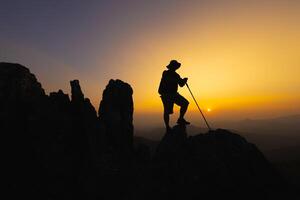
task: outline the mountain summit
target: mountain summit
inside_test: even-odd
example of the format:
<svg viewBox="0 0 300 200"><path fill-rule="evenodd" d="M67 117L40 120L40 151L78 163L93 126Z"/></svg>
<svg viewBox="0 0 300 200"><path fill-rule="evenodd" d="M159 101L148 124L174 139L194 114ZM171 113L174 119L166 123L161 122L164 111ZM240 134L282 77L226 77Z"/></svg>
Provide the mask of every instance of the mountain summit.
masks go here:
<svg viewBox="0 0 300 200"><path fill-rule="evenodd" d="M167 182L168 179L176 181L163 185L173 192L174 198L179 196L183 198L192 199L205 197L208 199L227 197L233 199L275 199L282 195L283 198L286 188L285 182L257 148L256 146L248 142L241 136L222 129L213 130L205 134L200 134L188 137L185 126L176 125L171 132L165 134L158 146L154 158L154 163L160 166L158 173L160 173L160 179L166 179L162 183Z"/></svg>

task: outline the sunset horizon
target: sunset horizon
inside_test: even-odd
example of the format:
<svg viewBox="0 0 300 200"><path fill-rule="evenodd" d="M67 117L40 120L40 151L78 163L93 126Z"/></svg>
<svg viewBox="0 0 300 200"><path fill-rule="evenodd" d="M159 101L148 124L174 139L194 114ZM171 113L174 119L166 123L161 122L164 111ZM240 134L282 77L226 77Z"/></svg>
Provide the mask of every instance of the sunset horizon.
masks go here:
<svg viewBox="0 0 300 200"><path fill-rule="evenodd" d="M161 117L162 105L157 89L162 72L170 60L175 59L182 63L179 73L189 78L189 83L203 109L211 120L217 120L255 118L266 118L296 114L300 113L300 78L299 56L300 48L299 3L295 1L269 1L245 2L223 1L184 2L179 1L144 3L135 2L132 7L125 3L90 2L85 4L78 2L38 2L26 3L19 2L13 14L8 12L14 1L3 1L0 23L5 25L0 33L2 48L0 55L0 61L19 63L29 67L43 85L47 93L63 89L66 93L70 93L68 80L79 79L86 95L97 110L101 99L102 91L110 79L120 79L130 84L134 90L135 116L150 116ZM179 90L190 102L189 112L192 117L191 121L197 121L195 117L198 111L186 87L184 87ZM109 8L113 12L106 12ZM212 112L206 112L209 108Z"/></svg>

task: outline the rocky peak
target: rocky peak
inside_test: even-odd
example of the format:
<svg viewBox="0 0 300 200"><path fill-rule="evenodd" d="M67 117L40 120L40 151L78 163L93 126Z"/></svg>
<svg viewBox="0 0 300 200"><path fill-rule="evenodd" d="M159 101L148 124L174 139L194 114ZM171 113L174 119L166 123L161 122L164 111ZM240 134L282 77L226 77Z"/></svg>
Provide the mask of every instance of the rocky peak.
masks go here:
<svg viewBox="0 0 300 200"><path fill-rule="evenodd" d="M15 101L17 100L30 102L35 100L46 94L42 88L41 85L37 80L35 76L25 67L21 65L17 64L9 63L5 63L1 62L0 65L0 102L7 101ZM3 105L3 103L0 104Z"/></svg>
<svg viewBox="0 0 300 200"><path fill-rule="evenodd" d="M61 90L57 91L59 92L51 92L49 96L49 100L55 105L56 105L62 110L64 110L70 106L70 100L68 94L63 94L65 93Z"/></svg>
<svg viewBox="0 0 300 200"><path fill-rule="evenodd" d="M112 144L114 146L127 151L132 148L133 142L133 101L132 97L133 91L130 85L120 80L110 80L104 91L103 90L102 100L100 103L98 114L99 112L99 117L104 123L107 130L108 137L109 137Z"/></svg>
<svg viewBox="0 0 300 200"><path fill-rule="evenodd" d="M86 119L86 123L90 123L87 121L91 120L94 120L97 116L95 108L93 106L88 98L84 98L84 95L81 89L80 82L79 84L79 80L72 80L71 82L70 80L71 92L71 100L73 111L75 116L79 117L80 120Z"/></svg>
<svg viewBox="0 0 300 200"><path fill-rule="evenodd" d="M79 80L72 80L71 82L70 80L71 90L71 95L72 93L71 98L72 102L83 102L84 100L84 96L81 89L79 82Z"/></svg>

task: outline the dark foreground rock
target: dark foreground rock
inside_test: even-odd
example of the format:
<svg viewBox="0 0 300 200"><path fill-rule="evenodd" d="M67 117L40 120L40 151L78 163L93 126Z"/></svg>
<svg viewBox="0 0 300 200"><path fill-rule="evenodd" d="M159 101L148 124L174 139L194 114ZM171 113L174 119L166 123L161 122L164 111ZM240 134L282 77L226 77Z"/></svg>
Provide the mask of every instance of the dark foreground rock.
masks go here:
<svg viewBox="0 0 300 200"><path fill-rule="evenodd" d="M12 199L18 199L28 197L32 199L84 199L89 196L87 187L91 181L91 176L95 177L98 173L111 172L124 166L124 159L122 163L118 162L126 152L126 159L130 157L129 152L133 153L132 143L128 143L121 148L115 144L126 135L128 140L132 140L133 134L132 116L133 110L132 103L123 105L115 110L117 112L121 109L122 116L127 116L122 118L122 126L118 126L118 129L111 129L111 121L99 119L95 110L88 98L85 98L78 80L70 81L71 91L71 98L61 90L46 95L41 85L33 74L25 67L18 64L0 63L0 131L3 136L5 155L4 163L5 171L8 176L7 183L10 189L9 193ZM122 97L128 102L132 101L132 91L129 85L117 80L114 86L119 87L126 85L127 90L122 90L123 96L117 96L118 91L107 87L106 92L113 96L109 100L122 102ZM99 107L103 110L102 115L108 116L109 110Z"/></svg>
<svg viewBox="0 0 300 200"><path fill-rule="evenodd" d="M205 134L188 137L184 126L175 126L172 131L166 134L158 146L155 154L151 159L149 148L143 144L133 146L133 104L132 95L133 91L130 85L119 80L111 80L103 92L102 100L99 107L98 116L89 99L84 96L78 80L71 81L71 98L61 90L46 95L41 85L26 67L16 64L0 63L0 131L3 137L4 146L3 167L7 177L4 181L9 188L9 199L159 199L213 199L217 198L246 199L273 199L287 197L293 194L288 185L274 169L257 148L238 135L224 130L218 130Z"/></svg>
<svg viewBox="0 0 300 200"><path fill-rule="evenodd" d="M291 194L292 190L281 177L260 151L253 144L249 143L242 137L238 135L222 129L218 129L205 134L200 134L192 137L188 137L184 126L175 126L172 131L166 134L158 146L154 159L154 164L156 167L158 179L157 184L160 191L163 187L166 199L171 193L174 198L178 197L192 199L205 197L212 199L222 198L241 199L270 199L285 198ZM172 180L166 184L160 185L160 183L166 183L167 180Z"/></svg>

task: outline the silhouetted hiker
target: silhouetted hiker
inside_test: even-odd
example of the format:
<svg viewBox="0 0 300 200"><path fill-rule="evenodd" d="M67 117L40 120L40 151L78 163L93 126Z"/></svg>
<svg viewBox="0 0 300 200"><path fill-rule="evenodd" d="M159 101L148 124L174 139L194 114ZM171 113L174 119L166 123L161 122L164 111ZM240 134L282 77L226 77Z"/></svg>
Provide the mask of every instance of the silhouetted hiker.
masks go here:
<svg viewBox="0 0 300 200"><path fill-rule="evenodd" d="M165 66L169 69L163 72L161 80L158 91L161 96L164 108L164 120L167 130L170 130L169 121L169 115L173 113L173 111L174 103L180 106L180 115L178 120L177 121L178 124L185 124L183 125L190 124L190 123L184 119L184 114L186 113L188 106L189 102L182 96L177 92L178 88L178 85L182 87L186 84L188 78L184 78L182 79L179 74L175 72L179 67L180 69L181 64L175 60L171 60L169 64L170 65Z"/></svg>

